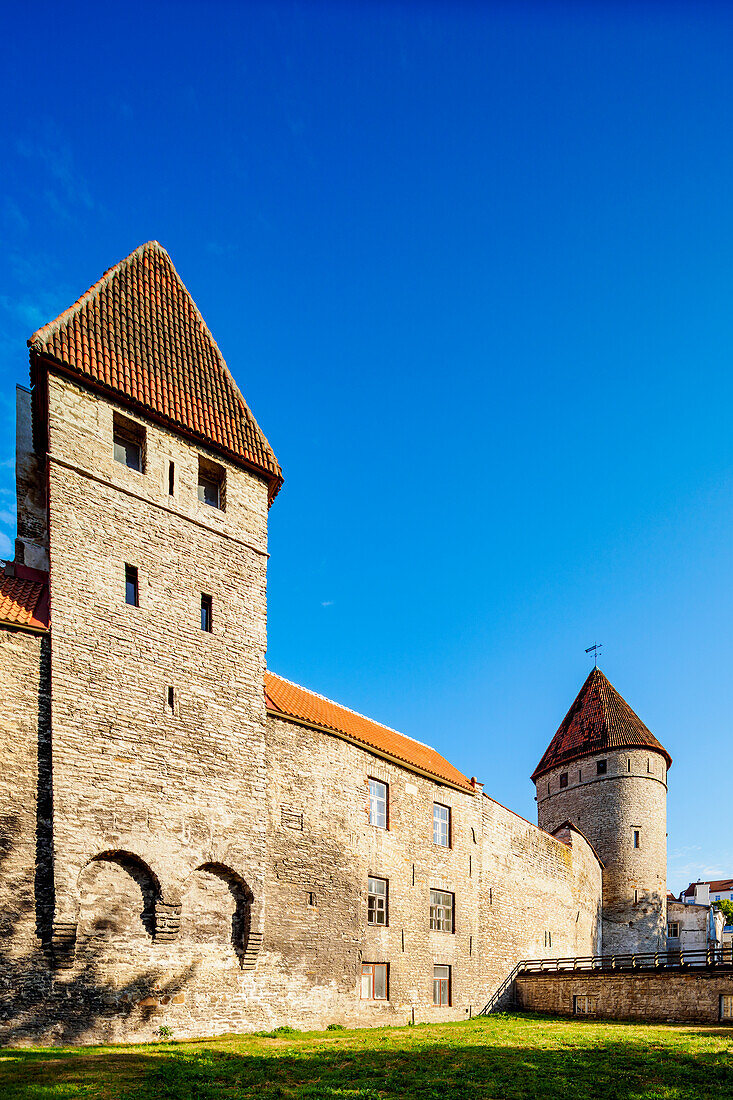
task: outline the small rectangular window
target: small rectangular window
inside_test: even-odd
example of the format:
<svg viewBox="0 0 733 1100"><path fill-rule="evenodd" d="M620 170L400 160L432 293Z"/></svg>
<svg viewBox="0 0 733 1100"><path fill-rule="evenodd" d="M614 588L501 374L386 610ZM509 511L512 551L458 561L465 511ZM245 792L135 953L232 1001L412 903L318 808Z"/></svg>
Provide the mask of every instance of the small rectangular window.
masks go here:
<svg viewBox="0 0 733 1100"><path fill-rule="evenodd" d="M607 760L601 760L597 762L596 769L597 771L597 775L603 775L607 773Z"/></svg>
<svg viewBox="0 0 733 1100"><path fill-rule="evenodd" d="M668 922L668 937L674 939L679 938L679 922Z"/></svg>
<svg viewBox="0 0 733 1100"><path fill-rule="evenodd" d="M199 457L198 490L198 497L199 501L209 506L223 510L224 506L225 471L223 467L203 457Z"/></svg>
<svg viewBox="0 0 733 1100"><path fill-rule="evenodd" d="M388 963L363 963L361 970L361 1000L388 1000Z"/></svg>
<svg viewBox="0 0 733 1100"><path fill-rule="evenodd" d="M633 832L633 847L638 849L640 846L640 830L636 829Z"/></svg>
<svg viewBox="0 0 733 1100"><path fill-rule="evenodd" d="M316 907L316 896L314 892L308 892L307 896L307 900L308 906L312 907Z"/></svg>
<svg viewBox="0 0 733 1100"><path fill-rule="evenodd" d="M451 967L448 965L434 965L433 980L433 1003L437 1006L450 1006L451 1002Z"/></svg>
<svg viewBox="0 0 733 1100"><path fill-rule="evenodd" d="M733 1020L733 994L722 994L720 997L720 1020Z"/></svg>
<svg viewBox="0 0 733 1100"><path fill-rule="evenodd" d="M450 933L454 932L454 895L449 892L430 889L430 929L432 930Z"/></svg>
<svg viewBox="0 0 733 1100"><path fill-rule="evenodd" d="M168 685L167 692L167 703L169 712L174 713L175 707L174 687Z"/></svg>
<svg viewBox="0 0 733 1100"><path fill-rule="evenodd" d="M374 925L388 926L388 880L369 876L368 881L368 923Z"/></svg>
<svg viewBox="0 0 733 1100"><path fill-rule="evenodd" d="M434 844L445 847L451 847L451 811L449 807L438 803L433 803L433 840Z"/></svg>
<svg viewBox="0 0 733 1100"><path fill-rule="evenodd" d="M568 773L562 773L559 778L559 782L560 788L566 788L568 785Z"/></svg>
<svg viewBox="0 0 733 1100"><path fill-rule="evenodd" d="M385 782L369 778L369 824L380 828L387 829L388 817L388 786Z"/></svg>
<svg viewBox="0 0 733 1100"><path fill-rule="evenodd" d="M133 470L143 473L144 455L145 430L141 425L114 412L113 417L113 455L115 460Z"/></svg>
<svg viewBox="0 0 733 1100"><path fill-rule="evenodd" d="M597 1011L597 997L585 995L575 995L573 998L573 1013L579 1015L594 1015Z"/></svg>
<svg viewBox="0 0 733 1100"><path fill-rule="evenodd" d="M169 461L168 478L168 495L173 496L175 487L175 466L173 461Z"/></svg>
<svg viewBox="0 0 733 1100"><path fill-rule="evenodd" d="M125 602L129 605L137 607L139 604L138 568L129 564L125 564Z"/></svg>
<svg viewBox="0 0 733 1100"><path fill-rule="evenodd" d="M213 627L212 622L212 596L201 593L201 630L207 632L212 632Z"/></svg>

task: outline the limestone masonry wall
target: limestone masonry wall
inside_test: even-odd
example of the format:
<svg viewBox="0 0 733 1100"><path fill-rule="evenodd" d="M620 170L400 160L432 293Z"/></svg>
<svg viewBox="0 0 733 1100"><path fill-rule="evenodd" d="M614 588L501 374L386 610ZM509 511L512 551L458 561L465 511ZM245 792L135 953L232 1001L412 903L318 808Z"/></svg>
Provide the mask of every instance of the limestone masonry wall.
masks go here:
<svg viewBox="0 0 733 1100"><path fill-rule="evenodd" d="M733 996L733 972L681 971L655 973L593 974L521 975L515 983L517 1004L524 1010L555 1014L570 1015L579 1010L599 1017L669 1021L716 1022L720 1021L720 999L722 995ZM588 998L578 1006L575 998Z"/></svg>
<svg viewBox="0 0 733 1100"><path fill-rule="evenodd" d="M0 630L0 671L6 703L0 723L4 766L0 778L3 847L0 880L6 968L0 1014L4 1041L77 1042L152 1039L163 1022L180 1038L267 1027L462 1019L481 1009L520 958L596 951L602 873L584 837L570 829L558 840L476 791L462 791L422 776L339 737L265 712L263 685L266 639L267 488L260 479L61 377L49 377L48 516L52 628L47 636ZM145 433L142 473L112 459L114 413L123 415ZM226 470L225 509L212 508L197 500L198 462L201 454ZM388 924L383 928L367 923L368 876L388 879ZM388 965L388 997L382 1002L360 998L362 963ZM368 824L368 779L389 785L388 828ZM450 932L430 929L430 889L454 896L454 923ZM433 802L451 809L451 845L433 843ZM450 1004L433 1005L433 966L451 967ZM125 565L138 569L139 606L125 603ZM201 630L201 593L212 596L213 630Z"/></svg>

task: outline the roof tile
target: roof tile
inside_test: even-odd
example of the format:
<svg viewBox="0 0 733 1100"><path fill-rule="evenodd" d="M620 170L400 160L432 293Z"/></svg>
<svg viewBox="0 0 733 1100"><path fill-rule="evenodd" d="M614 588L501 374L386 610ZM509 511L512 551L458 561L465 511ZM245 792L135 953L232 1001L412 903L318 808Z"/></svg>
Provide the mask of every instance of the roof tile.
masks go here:
<svg viewBox="0 0 733 1100"><path fill-rule="evenodd" d="M267 671L265 675L265 688L267 705L270 710L345 736L365 746L403 762L408 768L423 772L438 780L471 792L476 791L471 781L433 749L287 680Z"/></svg>
<svg viewBox="0 0 733 1100"><path fill-rule="evenodd" d="M666 759L668 768L672 762L670 755L596 666L590 673L532 776L533 781L555 768L580 758L610 749L644 747L660 752Z"/></svg>
<svg viewBox="0 0 733 1100"><path fill-rule="evenodd" d="M241 394L214 339L164 248L156 241L145 243L107 272L73 306L33 334L28 343L34 353L45 355L98 385L111 389L119 398L151 412L175 427L184 429L235 460L242 460L267 478L271 500L282 485L282 473L274 453Z"/></svg>
<svg viewBox="0 0 733 1100"><path fill-rule="evenodd" d="M48 587L45 583L16 576L7 576L0 571L0 626L8 626L36 631L45 631L49 626L48 609Z"/></svg>

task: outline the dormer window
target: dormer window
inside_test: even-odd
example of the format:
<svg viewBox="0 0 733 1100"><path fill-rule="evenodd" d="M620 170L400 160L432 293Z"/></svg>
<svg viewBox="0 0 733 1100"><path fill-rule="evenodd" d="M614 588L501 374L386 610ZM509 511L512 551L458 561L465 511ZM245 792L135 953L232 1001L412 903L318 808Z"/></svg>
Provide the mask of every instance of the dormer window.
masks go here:
<svg viewBox="0 0 733 1100"><path fill-rule="evenodd" d="M198 489L198 500L207 505L222 510L224 509L225 472L224 467L199 456Z"/></svg>
<svg viewBox="0 0 733 1100"><path fill-rule="evenodd" d="M131 469L143 473L144 460L145 430L138 424L115 412L113 418L113 455L115 460Z"/></svg>

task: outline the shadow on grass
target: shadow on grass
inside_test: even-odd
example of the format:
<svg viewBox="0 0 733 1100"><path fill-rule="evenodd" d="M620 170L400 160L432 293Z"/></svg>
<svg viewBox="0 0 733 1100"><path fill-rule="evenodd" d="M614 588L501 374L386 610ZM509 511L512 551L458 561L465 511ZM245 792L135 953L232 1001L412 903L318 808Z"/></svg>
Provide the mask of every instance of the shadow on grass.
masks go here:
<svg viewBox="0 0 733 1100"><path fill-rule="evenodd" d="M527 1045L518 1045L514 1036L467 1026L446 1037L444 1032L435 1042L429 1032L376 1034L314 1041L304 1034L300 1042L248 1041L249 1051L211 1049L199 1044L110 1052L6 1052L5 1059L13 1058L12 1083L0 1056L0 1093L9 1100L62 1096L165 1098L172 1100L222 1100L229 1097L288 1098L292 1100L412 1100L535 1100L649 1100L653 1098L730 1097L733 1087L733 1053L730 1048L689 1050L695 1039L649 1035L648 1042L600 1039L597 1033L577 1034L577 1040L542 1034L534 1046L527 1031Z"/></svg>

